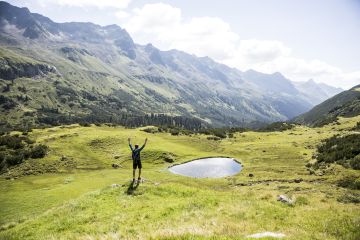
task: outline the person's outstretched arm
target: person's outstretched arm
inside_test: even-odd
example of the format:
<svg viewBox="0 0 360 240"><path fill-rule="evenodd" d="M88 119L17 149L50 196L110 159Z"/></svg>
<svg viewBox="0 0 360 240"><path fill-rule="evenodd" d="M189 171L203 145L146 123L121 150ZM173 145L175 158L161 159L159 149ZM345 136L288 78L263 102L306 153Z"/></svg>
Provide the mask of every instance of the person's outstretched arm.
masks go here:
<svg viewBox="0 0 360 240"><path fill-rule="evenodd" d="M140 149L140 151L145 147L147 142L147 138L146 138L144 143Z"/></svg>
<svg viewBox="0 0 360 240"><path fill-rule="evenodd" d="M133 150L131 143L131 140L132 139L128 138L128 143L131 150L132 152Z"/></svg>

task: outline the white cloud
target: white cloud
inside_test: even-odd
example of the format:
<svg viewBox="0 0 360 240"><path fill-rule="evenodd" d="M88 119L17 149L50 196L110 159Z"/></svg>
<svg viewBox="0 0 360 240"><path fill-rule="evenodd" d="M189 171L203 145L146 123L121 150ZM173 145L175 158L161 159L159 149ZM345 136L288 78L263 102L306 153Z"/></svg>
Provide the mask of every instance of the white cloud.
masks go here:
<svg viewBox="0 0 360 240"><path fill-rule="evenodd" d="M234 44L238 39L238 35L230 30L230 26L225 22L219 18L205 17L193 18L186 23L182 18L181 10L170 5L161 3L155 4L145 4L142 9L137 8L133 10L133 15L124 26L139 43L144 44L150 42L162 49L169 49L174 48L202 56L208 55L219 60L229 56L230 52L234 50L233 48Z"/></svg>
<svg viewBox="0 0 360 240"><path fill-rule="evenodd" d="M296 81L305 81L309 79L313 79L317 82L325 83L334 86L345 88L349 88L357 84L360 84L360 71L356 72L347 73L337 67L331 65L319 60L307 60L294 57L286 52L282 55L278 55L273 59L254 61L252 58L248 59L246 55L242 55L236 52L233 57L223 62L229 65L244 70L252 69L266 73L280 72L290 79ZM267 45L266 40L264 45ZM281 52L279 49L278 53Z"/></svg>
<svg viewBox="0 0 360 240"><path fill-rule="evenodd" d="M172 30L168 36L162 35L162 38L169 40L169 48L174 48L179 49L201 56L210 56L218 60L222 60L231 56L237 41L238 41L239 37L236 33L232 32L230 26L225 22L219 18L207 17L200 17L198 18L192 18L189 22L180 24L179 28Z"/></svg>
<svg viewBox="0 0 360 240"><path fill-rule="evenodd" d="M239 35L231 30L231 26L220 18L214 17L194 17L190 19L183 19L181 9L162 3L146 4L141 8L137 8L132 11L125 25L125 27L133 37L135 41L141 44L146 44L150 42L162 50L168 50L173 48L185 51L200 56L208 56L220 62L224 63L242 70L253 69L267 73L280 72L290 79L297 81L304 81L311 78L318 82L323 82L332 85L347 88L360 83L360 71L351 73L347 73L336 67L319 60L309 60L298 58L292 54L291 48L279 41L252 39L241 40Z"/></svg>
<svg viewBox="0 0 360 240"><path fill-rule="evenodd" d="M234 50L229 58L223 60L222 62L231 66L236 67L242 70L252 69L259 70L266 72L274 72L278 70L273 70L275 66L269 66L269 63L273 63L278 60L282 58L287 57L291 55L291 49L285 46L282 42L278 41L261 40L253 39L249 39L247 40L241 40L235 43Z"/></svg>
<svg viewBox="0 0 360 240"><path fill-rule="evenodd" d="M129 31L135 34L150 34L154 33L158 34L176 27L180 24L181 20L181 10L173 7L169 5L161 3L157 3L155 4L145 4L141 9L137 8L134 8L132 17L126 25Z"/></svg>
<svg viewBox="0 0 360 240"><path fill-rule="evenodd" d="M120 10L120 11L115 12L115 16L119 19L124 19L129 17L130 15L128 12Z"/></svg>
<svg viewBox="0 0 360 240"><path fill-rule="evenodd" d="M278 41L262 41L254 39L244 40L240 41L237 54L245 58L250 62L262 62L271 61L276 59L282 56L289 56L291 52L291 49L285 46L282 42Z"/></svg>
<svg viewBox="0 0 360 240"><path fill-rule="evenodd" d="M360 84L360 71L354 71L356 72L352 72L343 74L343 76L349 84L349 86L353 86L358 85Z"/></svg>
<svg viewBox="0 0 360 240"><path fill-rule="evenodd" d="M131 1L132 0L49 0L43 1L45 0L39 0L40 3L45 5L47 3L51 3L59 5L69 6L84 7L90 7L88 6L95 7L103 8L106 7L112 7L120 9L126 8Z"/></svg>

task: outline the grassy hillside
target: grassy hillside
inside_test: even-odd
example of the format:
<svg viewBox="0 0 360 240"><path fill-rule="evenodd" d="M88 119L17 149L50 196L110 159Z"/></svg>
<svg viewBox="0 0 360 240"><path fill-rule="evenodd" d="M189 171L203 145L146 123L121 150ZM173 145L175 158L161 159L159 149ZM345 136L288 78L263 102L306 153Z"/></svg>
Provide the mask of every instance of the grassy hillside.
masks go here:
<svg viewBox="0 0 360 240"><path fill-rule="evenodd" d="M174 136L168 133L149 133L136 129L101 126L82 127L74 125L34 130L27 136L40 144L49 145L49 153L45 158L28 160L4 174L0 182L0 204L1 208L0 223L0 239L206 239L245 239L247 235L269 231L285 234L287 239L360 239L360 222L359 190L355 187L347 188L346 179L350 178L359 182L360 172L333 163L318 169L311 174L306 166L317 160L312 158L320 142L336 134L345 135L358 133L353 128L360 120L358 116L351 118L339 118L339 124L332 124L319 128L296 127L282 132L251 132L235 133L233 138L228 138L218 141L208 140L206 135ZM218 179L194 179L172 174L166 169L172 164L208 156L227 156L237 158L244 166L243 170L235 176ZM131 177L131 161L125 161L120 169L111 169L111 163L119 164L130 157L127 141L128 136L136 143L141 143L146 137L150 140L143 153L143 176L145 180L135 189L129 188ZM296 200L294 204L289 205L276 200L281 193ZM168 163L166 157L171 153L175 163ZM31 176L22 176L30 172Z"/></svg>

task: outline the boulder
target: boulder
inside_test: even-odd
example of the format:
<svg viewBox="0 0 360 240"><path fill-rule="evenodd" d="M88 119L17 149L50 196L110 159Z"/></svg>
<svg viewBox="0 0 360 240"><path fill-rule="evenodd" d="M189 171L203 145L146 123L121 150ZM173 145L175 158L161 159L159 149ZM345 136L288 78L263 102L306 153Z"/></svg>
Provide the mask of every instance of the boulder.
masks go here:
<svg viewBox="0 0 360 240"><path fill-rule="evenodd" d="M290 205L294 204L295 201L292 199L284 195L279 195L277 199L279 201Z"/></svg>
<svg viewBox="0 0 360 240"><path fill-rule="evenodd" d="M120 167L120 165L113 163L112 166L115 170L116 169Z"/></svg>
<svg viewBox="0 0 360 240"><path fill-rule="evenodd" d="M264 238L284 238L286 235L282 233L266 232L261 232L263 233L258 233L246 236L248 237L246 238L253 238L257 239Z"/></svg>
<svg viewBox="0 0 360 240"><path fill-rule="evenodd" d="M295 183L299 183L303 181L303 179L301 178L299 179L295 179L294 181Z"/></svg>

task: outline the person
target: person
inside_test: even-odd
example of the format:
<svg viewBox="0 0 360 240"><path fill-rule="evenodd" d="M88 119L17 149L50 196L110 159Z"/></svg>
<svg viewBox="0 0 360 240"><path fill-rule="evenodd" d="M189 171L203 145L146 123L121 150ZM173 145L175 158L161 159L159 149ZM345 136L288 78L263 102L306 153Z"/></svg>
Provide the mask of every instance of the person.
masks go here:
<svg viewBox="0 0 360 240"><path fill-rule="evenodd" d="M129 137L128 140L129 146L132 152L133 168L133 182L135 182L135 173L137 168L139 169L138 180L140 183L141 179L141 173L142 165L140 156L140 152L143 150L146 145L147 141L147 137L145 140L144 144L139 149L139 145L136 144L134 149L131 144L131 140Z"/></svg>

